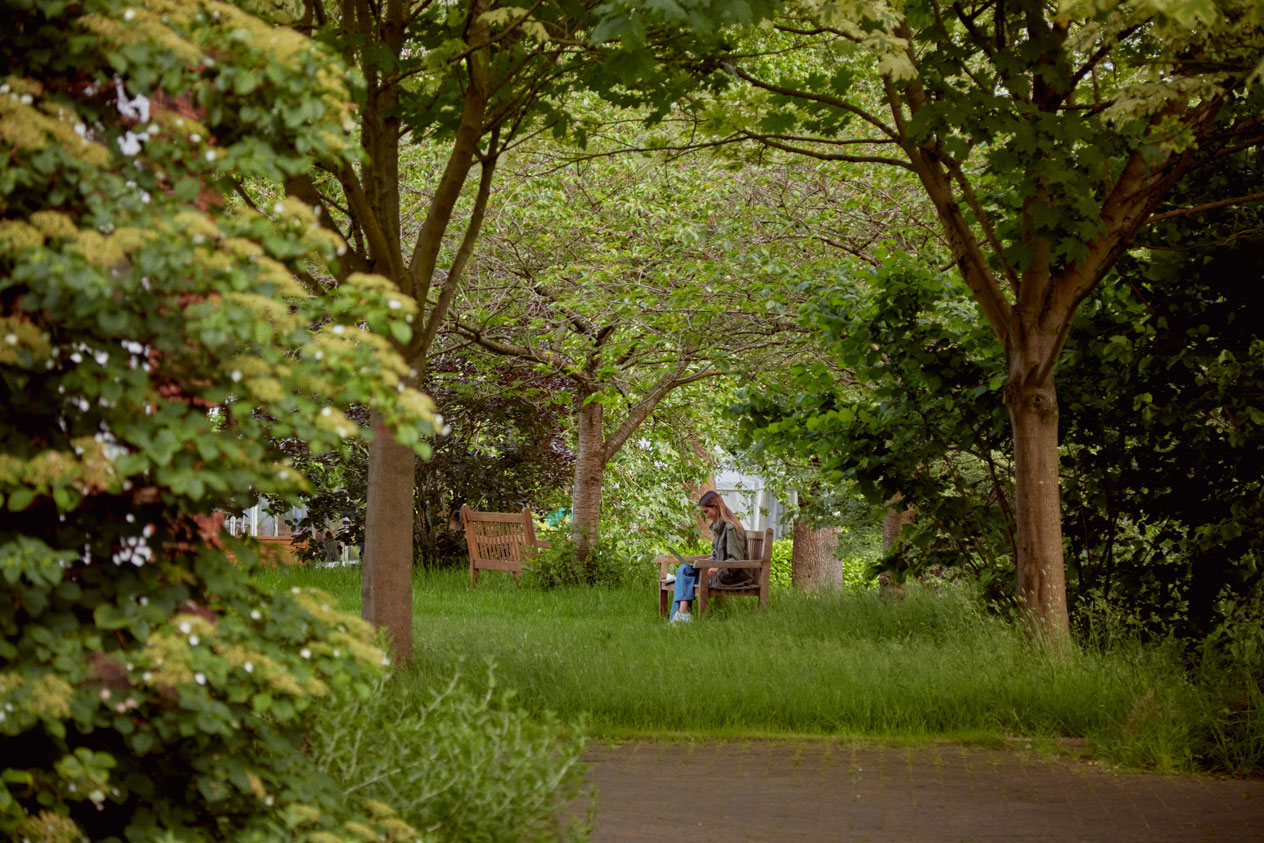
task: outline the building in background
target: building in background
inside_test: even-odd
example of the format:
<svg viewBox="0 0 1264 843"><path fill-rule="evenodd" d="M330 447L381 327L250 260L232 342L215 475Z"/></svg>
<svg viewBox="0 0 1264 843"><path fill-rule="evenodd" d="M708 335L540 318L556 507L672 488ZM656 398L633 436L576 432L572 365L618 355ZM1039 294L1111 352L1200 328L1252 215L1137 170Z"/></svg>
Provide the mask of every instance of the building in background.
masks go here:
<svg viewBox="0 0 1264 843"><path fill-rule="evenodd" d="M735 470L723 469L715 475L715 488L728 506L739 518L747 531L760 532L770 527L774 530L774 541L792 533L792 517L787 510L787 506L777 499L767 487L763 477L743 474ZM797 504L797 493L791 493L790 506Z"/></svg>

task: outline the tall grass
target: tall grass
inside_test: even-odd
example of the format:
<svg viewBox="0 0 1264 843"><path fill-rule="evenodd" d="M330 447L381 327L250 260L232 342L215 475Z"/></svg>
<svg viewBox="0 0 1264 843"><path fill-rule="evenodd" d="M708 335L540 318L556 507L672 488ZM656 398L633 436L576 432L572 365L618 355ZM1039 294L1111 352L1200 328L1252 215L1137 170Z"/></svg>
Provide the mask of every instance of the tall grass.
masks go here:
<svg viewBox="0 0 1264 843"><path fill-rule="evenodd" d="M1084 738L1102 754L1134 764L1171 770L1189 768L1195 755L1191 738L1203 699L1165 650L1121 644L1107 651L1081 649L1056 657L1034 645L1008 623L984 612L966 589L910 587L904 599L887 600L872 591L856 589L817 595L775 590L764 613L749 599L729 599L706 618L670 626L658 619L654 588L538 590L523 588L507 576L485 575L477 590L468 589L463 572L420 572L415 582L415 683L444 683L458 663L472 668L493 660L497 682L516 691L516 702L530 711L586 714L591 732L606 738L639 734L725 737L806 735L912 739ZM333 593L346 608L358 607L359 583L353 569L276 574L275 587L312 583Z"/></svg>

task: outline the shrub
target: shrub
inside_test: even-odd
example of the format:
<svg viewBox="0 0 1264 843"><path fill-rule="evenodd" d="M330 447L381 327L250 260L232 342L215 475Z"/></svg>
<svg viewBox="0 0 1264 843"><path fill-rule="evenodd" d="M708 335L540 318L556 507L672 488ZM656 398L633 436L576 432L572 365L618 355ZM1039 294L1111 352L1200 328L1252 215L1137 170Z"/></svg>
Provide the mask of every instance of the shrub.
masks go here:
<svg viewBox="0 0 1264 843"><path fill-rule="evenodd" d="M213 511L237 508L260 491L294 498L305 483L269 444L269 436L297 438L329 450L358 435L343 413L352 401L379 408L395 434L413 442L431 428L427 400L398 382L407 367L373 330L407 337L411 309L380 278L356 277L311 297L293 279L328 269L338 247L303 203L286 200L264 213L223 199L234 178L276 178L305 171L315 158L346 161L348 110L335 59L294 32L267 27L231 5L193 0L47 2L6 0L1 40L8 75L0 88L0 405L0 670L0 836L46 840L319 840L363 834L412 839L416 833L396 817L366 813L298 751L311 702L334 689L367 695L382 659L368 627L305 590L268 596L246 578L255 551L247 544L222 545Z"/></svg>
<svg viewBox="0 0 1264 843"><path fill-rule="evenodd" d="M522 583L530 587L549 589L568 586L589 586L616 587L634 582L639 578L644 579L651 566L647 558L629 556L610 540L602 539L593 546L587 558L580 560L575 543L566 535L552 535L549 540L552 547L542 549L530 560L523 565Z"/></svg>
<svg viewBox="0 0 1264 843"><path fill-rule="evenodd" d="M529 841L587 841L591 824L591 803L588 823L563 821L561 816L581 791L584 767L578 759L585 743L581 737L567 737L567 729L550 713L529 716L514 705L511 694L496 690L492 667L488 665L485 691L476 692L458 671L436 691L423 677L407 675L380 683L372 695L340 694L318 709L310 729L311 752L318 766L343 784L346 790L394 806L411 826L428 831L432 839L457 843Z"/></svg>
<svg viewBox="0 0 1264 843"><path fill-rule="evenodd" d="M1258 598L1253 602L1245 602L1223 611L1227 619L1202 644L1199 662L1195 671L1196 680L1210 698L1197 738L1197 751L1208 768L1239 774L1259 773L1264 770L1264 608Z"/></svg>

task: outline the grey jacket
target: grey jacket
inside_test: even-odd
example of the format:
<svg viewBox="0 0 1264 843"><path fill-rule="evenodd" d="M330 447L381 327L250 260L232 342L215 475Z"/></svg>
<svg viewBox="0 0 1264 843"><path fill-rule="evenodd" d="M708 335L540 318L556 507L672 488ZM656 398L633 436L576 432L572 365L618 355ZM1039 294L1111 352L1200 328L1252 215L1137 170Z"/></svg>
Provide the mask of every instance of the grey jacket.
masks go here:
<svg viewBox="0 0 1264 843"><path fill-rule="evenodd" d="M735 527L727 522L720 520L711 525L713 535L712 560L718 563L729 559L744 560L749 558L746 539ZM724 586L744 586L754 583L754 572L750 569L721 569L713 579L713 584Z"/></svg>

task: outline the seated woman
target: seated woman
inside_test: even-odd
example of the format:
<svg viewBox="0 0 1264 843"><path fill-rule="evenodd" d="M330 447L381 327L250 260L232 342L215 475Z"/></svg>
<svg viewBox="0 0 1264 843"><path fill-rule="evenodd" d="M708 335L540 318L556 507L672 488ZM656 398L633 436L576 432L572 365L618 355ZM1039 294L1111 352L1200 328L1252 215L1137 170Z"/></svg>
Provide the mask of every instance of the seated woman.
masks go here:
<svg viewBox="0 0 1264 843"><path fill-rule="evenodd" d="M747 559L746 533L742 525L717 492L708 490L699 500L699 505L710 526L713 537L711 560L716 565L730 559L738 560ZM700 571L689 563L679 566L675 575L673 601L675 608L669 622L685 622L691 620L690 605L694 598ZM752 581L752 571L748 569L722 569L710 580L711 584L725 586L745 585Z"/></svg>

